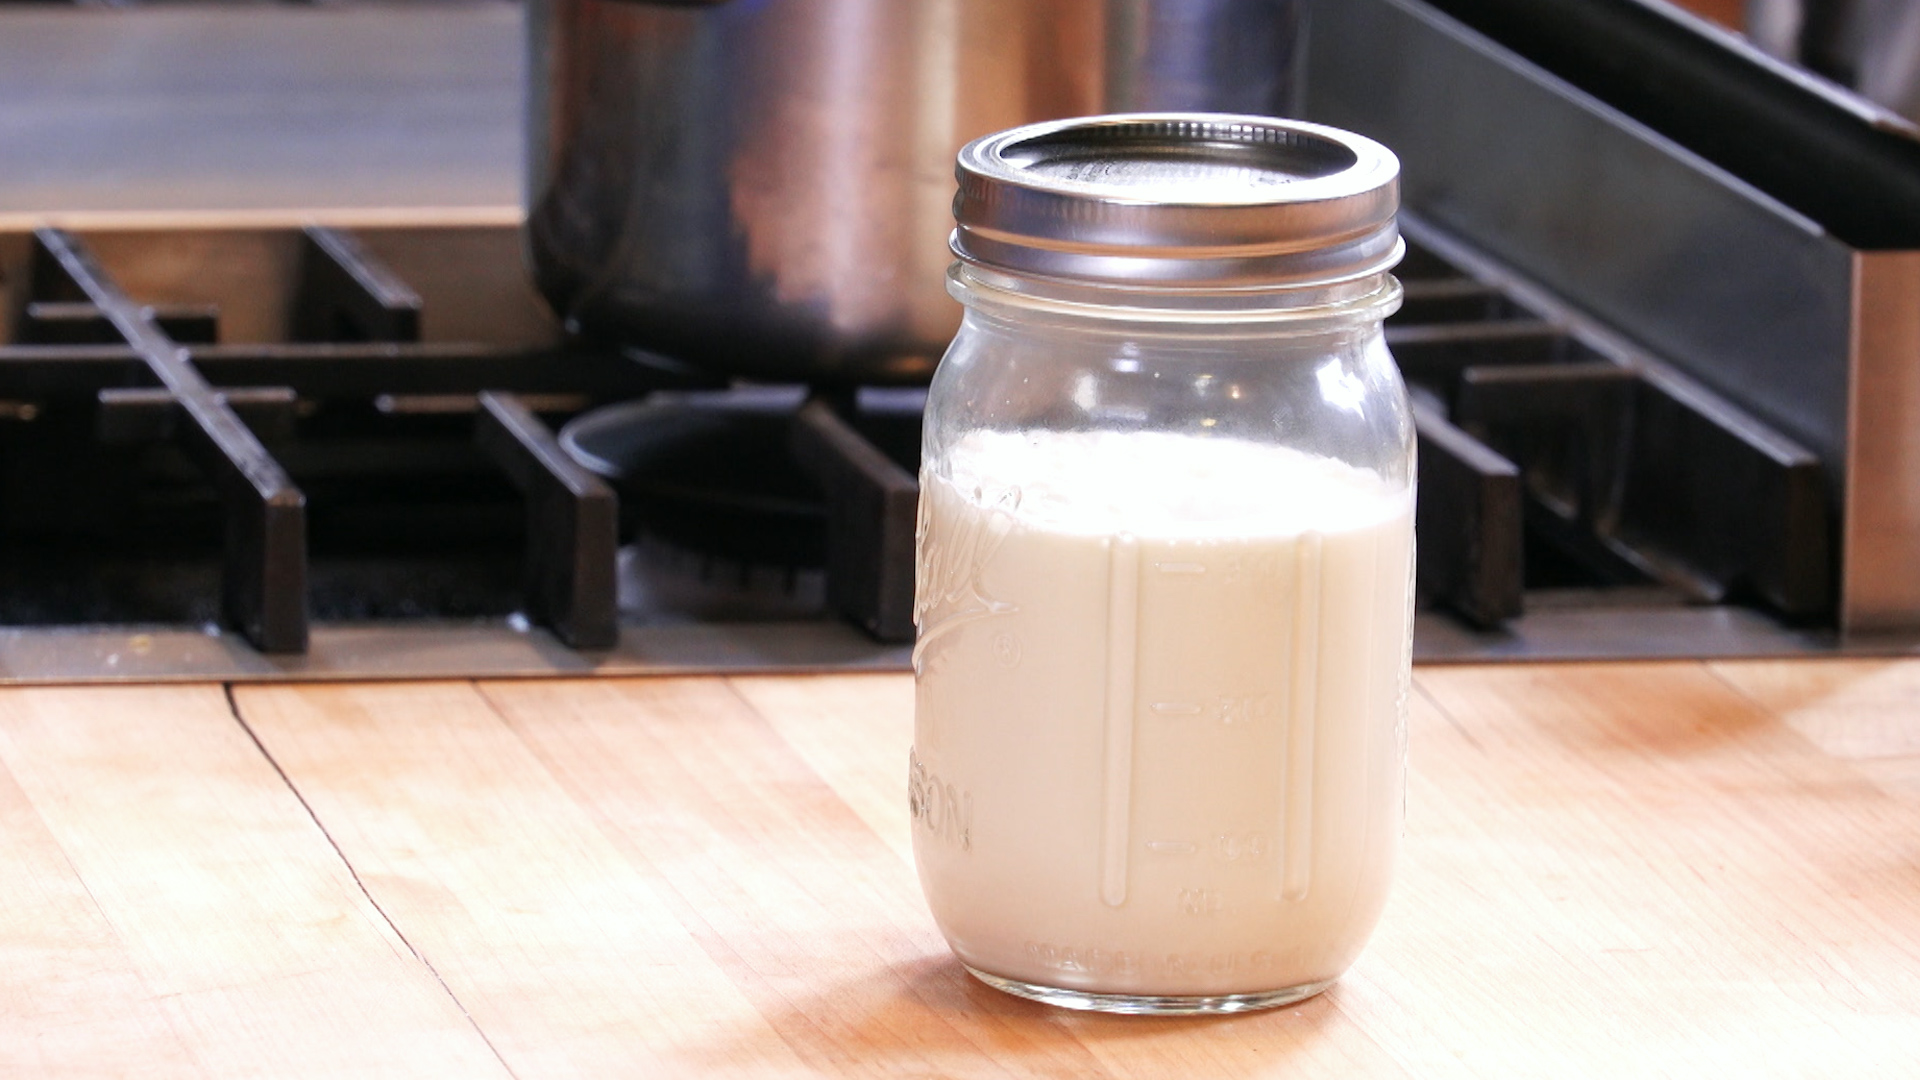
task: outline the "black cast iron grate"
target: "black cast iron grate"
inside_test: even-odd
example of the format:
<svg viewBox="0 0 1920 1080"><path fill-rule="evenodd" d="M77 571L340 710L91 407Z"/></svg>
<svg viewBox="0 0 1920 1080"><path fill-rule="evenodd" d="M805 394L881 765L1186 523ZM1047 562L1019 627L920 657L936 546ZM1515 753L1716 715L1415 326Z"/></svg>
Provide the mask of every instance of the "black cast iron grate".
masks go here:
<svg viewBox="0 0 1920 1080"><path fill-rule="evenodd" d="M177 446L212 484L220 505L219 609L224 620L265 653L303 652L309 635L309 499L270 448L295 440L321 402L370 401L380 396L478 395L472 439L522 493L527 509L524 612L578 648L609 646L617 637L611 578L615 547L613 495L606 485L561 454L552 434L518 395L563 393L610 399L646 393L658 379L622 357L582 349L558 361L552 350L419 342L420 299L348 234L333 229L306 229L289 343L217 345L217 312L205 308L144 306L121 290L79 236L55 228L36 231L15 344L0 347L0 397L33 414L83 401L91 415L94 441L103 447ZM364 451L349 474L377 476L408 448ZM123 478L95 475L90 482L112 488ZM42 488L41 501L78 497Z"/></svg>
<svg viewBox="0 0 1920 1080"><path fill-rule="evenodd" d="M1797 622L1827 618L1834 604L1833 515L1819 458L1730 404L1652 360L1598 341L1568 318L1546 318L1417 247L1400 269L1407 303L1388 326L1388 342L1414 393L1419 441L1418 571L1422 596L1486 628L1521 615L1529 589L1566 583L1594 586L1588 597L1623 587L1657 590L1677 603L1749 602Z"/></svg>
<svg viewBox="0 0 1920 1080"><path fill-rule="evenodd" d="M621 525L615 491L563 452L544 418L668 389L715 385L579 342L533 346L422 340L422 299L348 232L305 229L285 342L221 344L219 311L205 304L144 305L121 289L79 236L55 229L36 232L11 344L0 346L0 413L70 437L49 452L0 429L0 527L29 527L55 504L118 529L145 528L141 543L218 546L218 569L164 587L218 592L217 616L264 652L303 651L314 614L389 617L395 606L340 593L332 557L312 561L310 546L374 560L410 555L375 572L432 613L457 612L494 564L462 554L473 537L504 537L521 552L511 606L577 649L610 647L619 637L616 567ZM1598 347L1573 319L1547 317L1424 249L1401 266L1408 302L1389 325L1388 339L1414 391L1420 448L1419 567L1421 601L1494 628L1562 584L1602 597L1649 589L1676 603L1750 602L1797 620L1822 619L1832 608L1831 512L1818 460L1733 407L1649 361ZM849 395L812 394L787 420L785 448L820 500L828 606L884 642L912 640L914 433L874 434ZM132 520L107 508L116 492L162 477L145 502L165 505L182 472L213 492L216 513ZM108 564L76 572L113 575Z"/></svg>

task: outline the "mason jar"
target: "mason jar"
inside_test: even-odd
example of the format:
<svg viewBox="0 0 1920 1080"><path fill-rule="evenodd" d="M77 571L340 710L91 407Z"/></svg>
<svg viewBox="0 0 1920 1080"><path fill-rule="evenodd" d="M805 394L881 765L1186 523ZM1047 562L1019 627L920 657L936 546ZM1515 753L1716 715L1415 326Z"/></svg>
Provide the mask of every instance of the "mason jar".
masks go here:
<svg viewBox="0 0 1920 1080"><path fill-rule="evenodd" d="M1380 144L1337 129L1253 116L1145 113L1030 125L971 142L959 155L950 291L965 305L964 323L933 377L926 415L917 544L915 729L909 776L915 859L933 917L960 960L984 982L1015 994L1072 1007L1143 1013L1224 1012L1286 1004L1323 990L1355 960L1385 904L1402 825L1412 599L1414 432L1406 391L1385 343L1382 320L1398 306L1397 159Z"/></svg>

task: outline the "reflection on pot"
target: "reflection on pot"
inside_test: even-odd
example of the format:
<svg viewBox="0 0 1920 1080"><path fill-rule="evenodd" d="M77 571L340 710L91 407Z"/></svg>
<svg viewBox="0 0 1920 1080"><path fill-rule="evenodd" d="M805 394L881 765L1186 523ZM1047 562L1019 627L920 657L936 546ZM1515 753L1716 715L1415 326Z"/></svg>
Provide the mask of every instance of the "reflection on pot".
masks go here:
<svg viewBox="0 0 1920 1080"><path fill-rule="evenodd" d="M587 0L536 0L530 11L529 253L543 291L575 326L738 374L829 382L924 382L957 325L960 309L944 293L954 153L973 136L1033 121L1127 108L1202 109L1283 115L1291 109L1302 25L1301 0L733 0L704 4Z"/></svg>

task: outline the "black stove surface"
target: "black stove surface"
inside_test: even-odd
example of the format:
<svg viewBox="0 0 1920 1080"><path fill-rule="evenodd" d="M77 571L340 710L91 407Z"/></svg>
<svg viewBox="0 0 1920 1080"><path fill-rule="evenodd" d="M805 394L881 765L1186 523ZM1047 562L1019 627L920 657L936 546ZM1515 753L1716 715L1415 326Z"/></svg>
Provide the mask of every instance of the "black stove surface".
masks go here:
<svg viewBox="0 0 1920 1080"><path fill-rule="evenodd" d="M683 364L567 338L525 284L514 229L419 228L9 234L0 238L7 301L0 360L0 680L139 678L326 678L666 671L905 669L908 659L919 391L726 386ZM1419 658L1448 659L1770 654L1832 648L1830 526L1818 461L1730 405L1592 330L1546 297L1415 222L1405 306L1388 335L1415 394L1421 441Z"/></svg>

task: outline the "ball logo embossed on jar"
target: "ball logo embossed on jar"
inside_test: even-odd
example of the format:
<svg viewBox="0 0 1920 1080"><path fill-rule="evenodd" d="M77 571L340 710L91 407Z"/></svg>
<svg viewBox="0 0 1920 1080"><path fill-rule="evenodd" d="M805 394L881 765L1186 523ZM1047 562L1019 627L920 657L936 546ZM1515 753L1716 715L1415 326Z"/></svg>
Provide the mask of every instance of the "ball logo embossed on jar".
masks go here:
<svg viewBox="0 0 1920 1080"><path fill-rule="evenodd" d="M918 632L912 659L914 670L920 672L940 641L969 623L1017 611L1017 607L989 595L982 581L986 567L1013 527L1021 492L1012 486L993 499L991 510L952 534L936 530L929 505L922 501L916 519L916 584L913 620ZM1004 658L1009 649L996 640L995 651ZM1018 663L1017 645L1011 662ZM976 492L975 499L984 501L984 496Z"/></svg>

